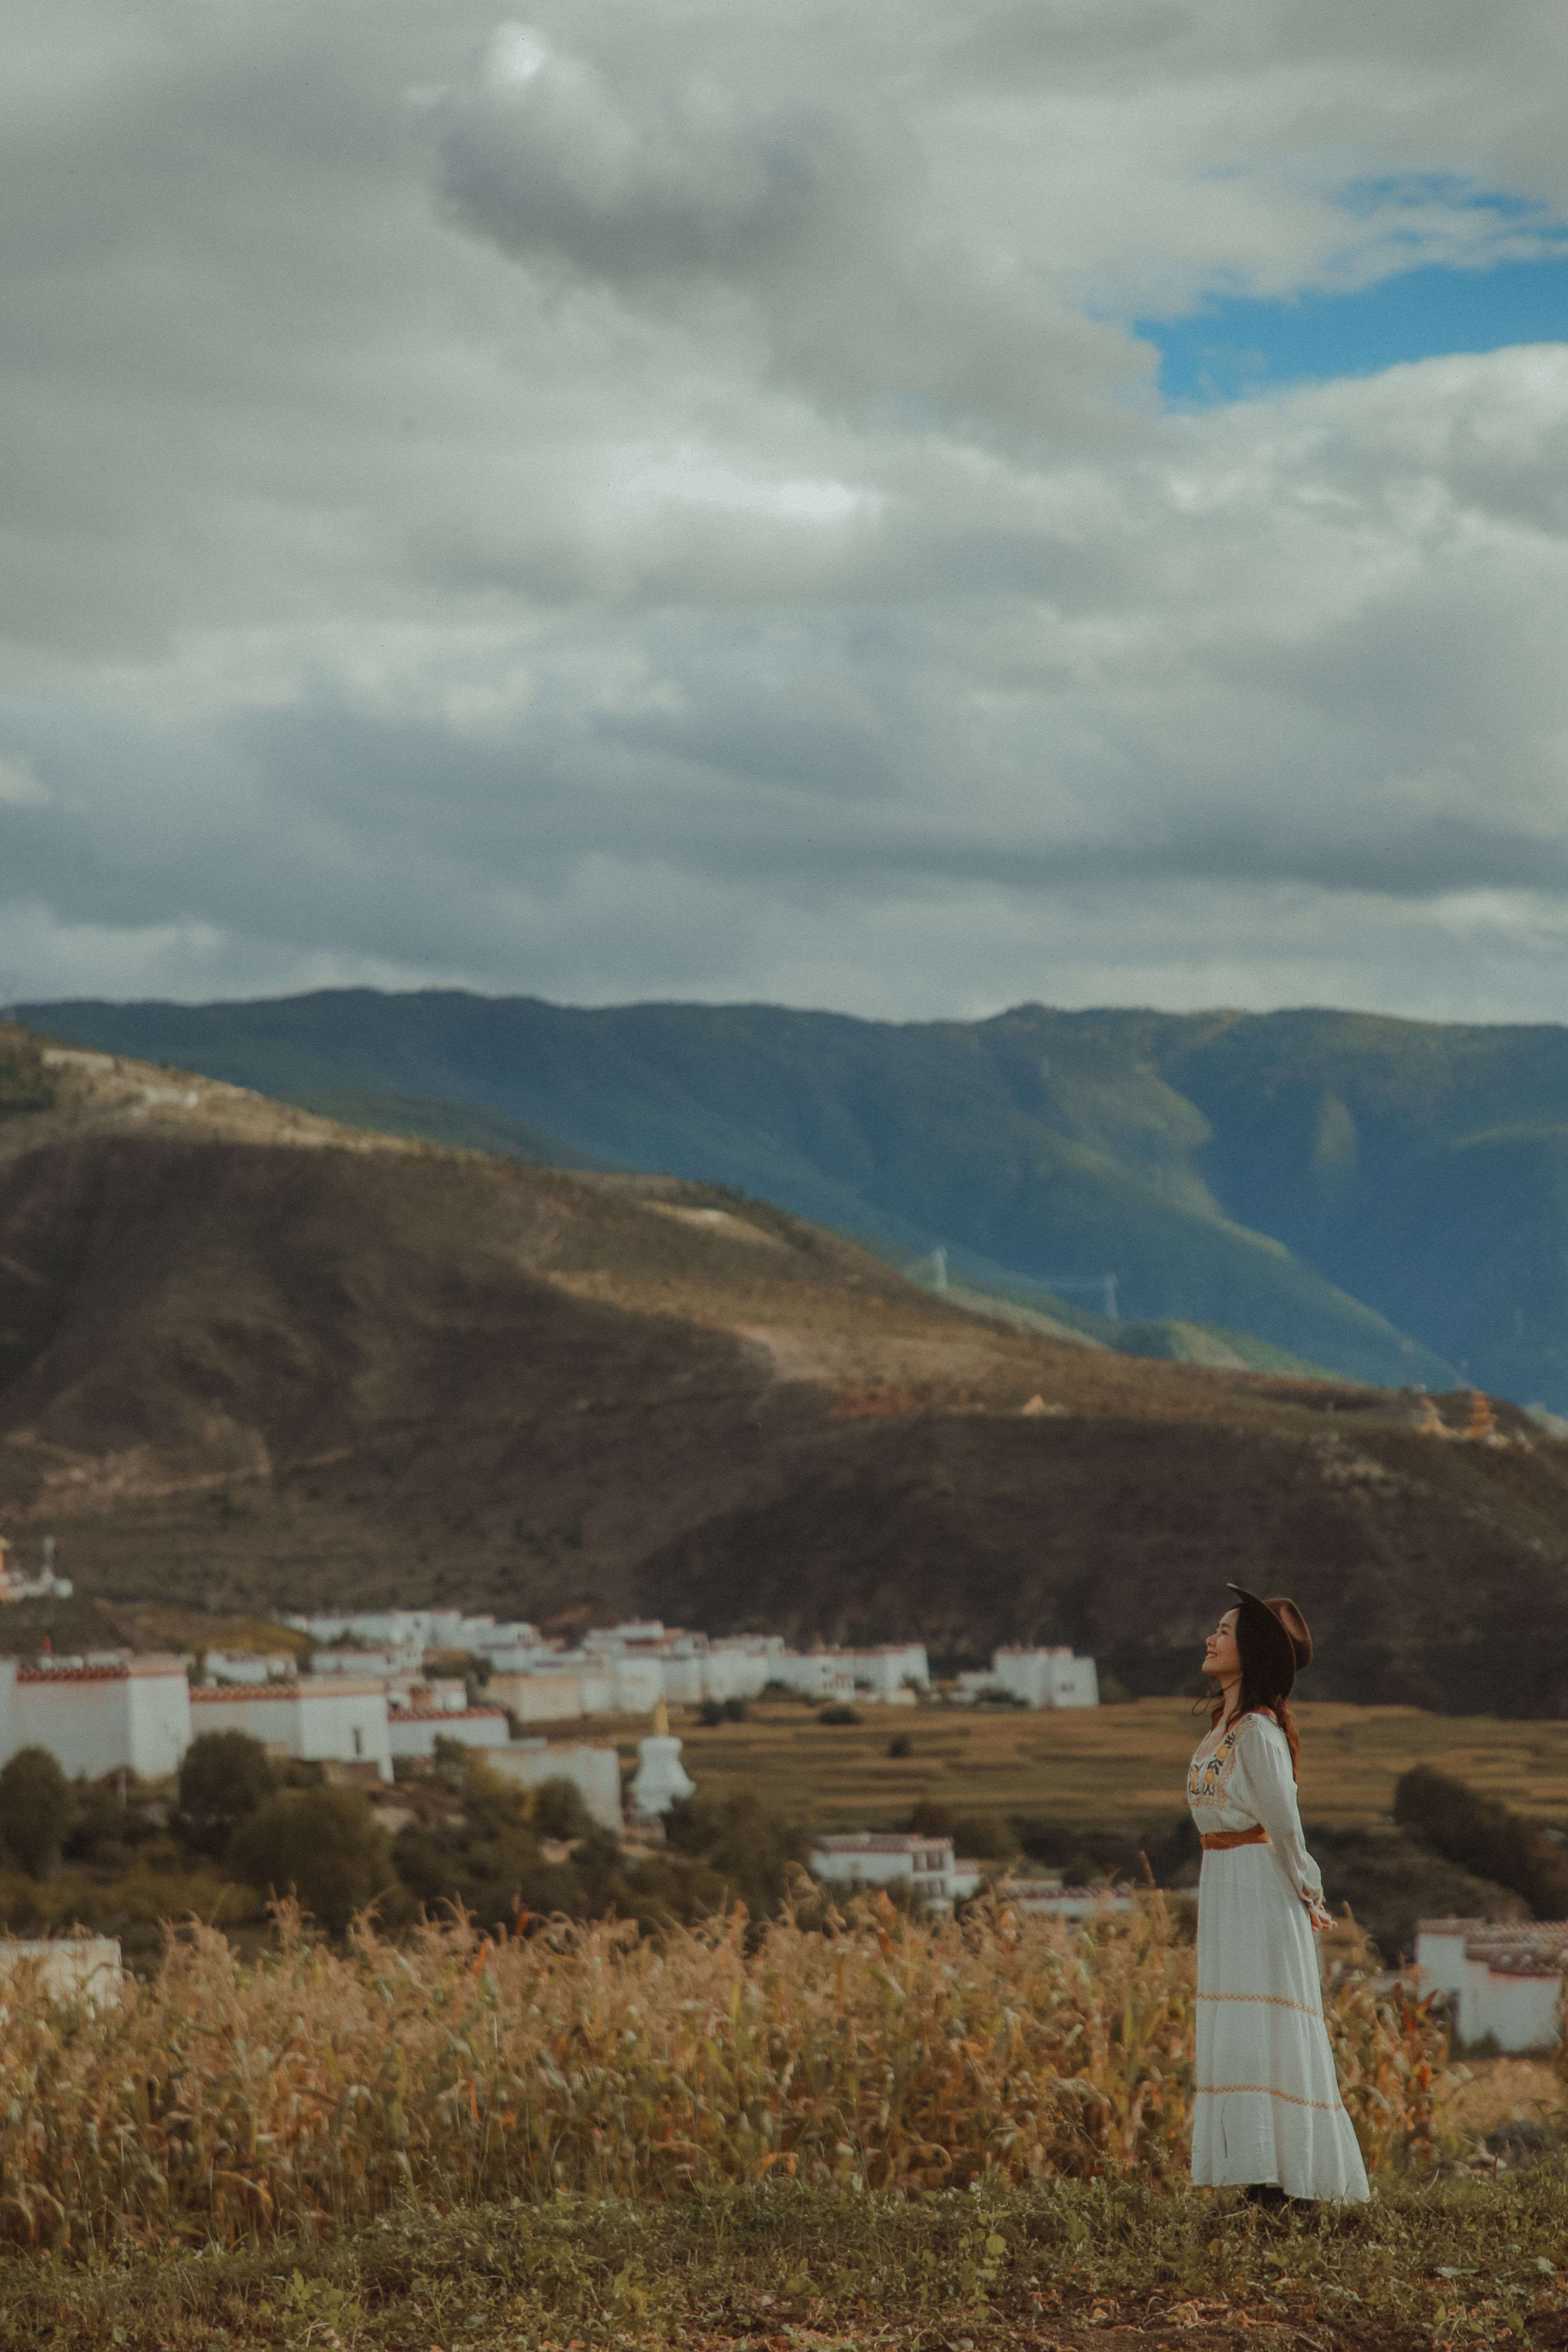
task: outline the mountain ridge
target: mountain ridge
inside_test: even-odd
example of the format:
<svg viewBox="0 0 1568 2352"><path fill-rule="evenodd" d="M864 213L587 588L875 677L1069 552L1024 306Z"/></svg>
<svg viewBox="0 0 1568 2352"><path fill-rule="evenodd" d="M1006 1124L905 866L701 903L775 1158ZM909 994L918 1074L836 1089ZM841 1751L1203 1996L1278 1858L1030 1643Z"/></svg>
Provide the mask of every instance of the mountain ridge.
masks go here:
<svg viewBox="0 0 1568 2352"><path fill-rule="evenodd" d="M534 1130L563 1155L722 1182L899 1252L946 1249L954 1273L977 1286L1079 1285L1115 1273L1124 1317L1225 1327L1354 1379L1439 1387L1462 1379L1568 1410L1568 1031L1554 1024L1446 1024L1328 1010L1176 1014L1111 1008L1068 1013L1028 1003L981 1022L889 1023L770 1006L662 1003L589 1009L437 990L399 996L353 990L213 1007L49 1003L21 1008L23 1017L62 1034L209 1070L290 1097L350 1087L467 1107Z"/></svg>
<svg viewBox="0 0 1568 2352"><path fill-rule="evenodd" d="M1520 1715L1568 1707L1568 1452L1502 1406L1492 1429L1468 1395L1435 1402L1332 1381L1149 1361L1004 1320L909 1284L878 1257L768 1204L679 1178L557 1170L348 1129L223 1082L79 1049L48 1049L0 1032L0 1524L25 1562L51 1533L96 1647L116 1612L447 1602L579 1626L645 1609L718 1633L759 1619L798 1641L921 1638L934 1653L974 1659L1001 1641L1073 1641L1137 1692L1181 1689L1228 1579L1295 1592L1321 1643L1314 1694ZM36 1646L46 1623L16 1610L0 1636Z"/></svg>

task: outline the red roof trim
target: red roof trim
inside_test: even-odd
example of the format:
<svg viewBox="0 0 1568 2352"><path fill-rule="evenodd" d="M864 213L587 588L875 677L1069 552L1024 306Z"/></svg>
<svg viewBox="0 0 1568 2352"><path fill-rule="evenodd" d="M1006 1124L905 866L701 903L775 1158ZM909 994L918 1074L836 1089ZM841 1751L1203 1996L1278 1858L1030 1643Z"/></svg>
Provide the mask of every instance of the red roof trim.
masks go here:
<svg viewBox="0 0 1568 2352"><path fill-rule="evenodd" d="M308 1678L282 1678L263 1684L236 1685L192 1691L192 1705L243 1703L293 1703L297 1701L384 1696L384 1684L357 1681L350 1677L332 1678L317 1687Z"/></svg>
<svg viewBox="0 0 1568 2352"><path fill-rule="evenodd" d="M16 1684L83 1684L113 1681L128 1681L132 1678L128 1666L114 1666L71 1668L19 1668L16 1676Z"/></svg>
<svg viewBox="0 0 1568 2352"><path fill-rule="evenodd" d="M504 1722L508 1720L507 1709L500 1708L428 1709L388 1706L388 1723L458 1721L479 1719Z"/></svg>

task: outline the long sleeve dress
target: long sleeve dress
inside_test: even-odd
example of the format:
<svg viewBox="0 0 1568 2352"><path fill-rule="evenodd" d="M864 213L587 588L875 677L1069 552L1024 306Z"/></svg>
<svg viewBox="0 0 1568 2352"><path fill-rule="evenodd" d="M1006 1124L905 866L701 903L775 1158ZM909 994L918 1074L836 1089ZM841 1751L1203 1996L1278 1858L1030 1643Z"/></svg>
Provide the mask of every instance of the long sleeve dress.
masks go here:
<svg viewBox="0 0 1568 2352"><path fill-rule="evenodd" d="M1277 2182L1289 2197L1314 2200L1365 2200L1370 2193L1353 2128L1342 2102L1326 2024L1306 1897L1321 1895L1321 1877L1303 1842L1289 1744L1272 1718L1249 1713L1197 1750L1188 1772L1188 1802L1201 1834L1263 1827L1269 1842L1204 1852L1198 1906L1196 2050L1193 2178L1201 2186Z"/></svg>

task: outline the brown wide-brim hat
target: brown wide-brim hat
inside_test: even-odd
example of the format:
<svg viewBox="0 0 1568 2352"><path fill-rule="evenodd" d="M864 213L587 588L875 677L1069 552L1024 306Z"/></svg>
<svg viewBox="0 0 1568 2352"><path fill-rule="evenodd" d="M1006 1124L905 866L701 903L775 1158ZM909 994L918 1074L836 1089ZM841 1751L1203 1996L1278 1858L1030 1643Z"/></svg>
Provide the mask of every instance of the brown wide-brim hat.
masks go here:
<svg viewBox="0 0 1568 2352"><path fill-rule="evenodd" d="M1268 1684L1269 1696L1283 1698L1290 1694L1298 1670L1311 1663L1312 1650L1310 1633L1296 1603L1283 1596L1265 1600L1231 1581L1226 1588L1237 1593L1241 1605L1237 1624L1238 1647L1245 1643L1244 1666Z"/></svg>

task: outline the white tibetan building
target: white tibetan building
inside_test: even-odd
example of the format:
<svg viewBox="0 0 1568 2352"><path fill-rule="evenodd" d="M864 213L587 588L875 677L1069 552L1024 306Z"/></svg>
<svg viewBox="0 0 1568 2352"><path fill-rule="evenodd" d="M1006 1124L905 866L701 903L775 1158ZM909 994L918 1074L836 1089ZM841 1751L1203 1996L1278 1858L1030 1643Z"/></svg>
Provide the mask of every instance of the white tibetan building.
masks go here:
<svg viewBox="0 0 1568 2352"><path fill-rule="evenodd" d="M153 1780L175 1771L192 1738L191 1694L184 1658L166 1655L105 1656L43 1662L32 1666L0 1658L0 1763L29 1746L47 1749L68 1777L95 1780L122 1769Z"/></svg>
<svg viewBox="0 0 1568 2352"><path fill-rule="evenodd" d="M994 1653L991 1669L962 1673L957 1678L957 1698L967 1703L987 1696L1005 1696L1034 1709L1092 1707L1100 1704L1097 1666L1094 1659L1076 1656L1068 1646L1034 1648L999 1648Z"/></svg>
<svg viewBox="0 0 1568 2352"><path fill-rule="evenodd" d="M1568 1921L1490 1922L1459 1916L1419 1921L1415 1960L1423 1990L1442 1992L1455 2039L1468 2045L1491 2040L1503 2053L1545 2048L1562 2040L1565 1974L1568 1970Z"/></svg>
<svg viewBox="0 0 1568 2352"><path fill-rule="evenodd" d="M287 1683L197 1690L189 1694L189 1738L230 1729L247 1734L270 1749L309 1761L355 1763L374 1767L376 1778L390 1782L394 1777L385 1688L380 1680L311 1676Z"/></svg>

